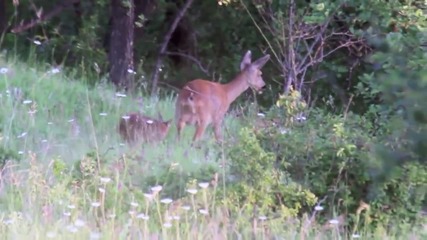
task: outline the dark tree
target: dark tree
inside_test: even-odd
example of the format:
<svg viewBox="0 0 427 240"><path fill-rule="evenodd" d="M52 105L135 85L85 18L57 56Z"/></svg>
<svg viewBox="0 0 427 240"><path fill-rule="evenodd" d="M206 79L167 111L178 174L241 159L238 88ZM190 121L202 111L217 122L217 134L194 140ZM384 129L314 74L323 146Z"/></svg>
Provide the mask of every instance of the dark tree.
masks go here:
<svg viewBox="0 0 427 240"><path fill-rule="evenodd" d="M6 16L6 1L4 0L0 0L0 36L2 35L6 28L7 23Z"/></svg>
<svg viewBox="0 0 427 240"><path fill-rule="evenodd" d="M134 80L133 73L128 70L133 70L133 52L134 30L134 0L111 0L111 31L108 58L109 56L109 66L110 68L109 73L110 79L115 85L119 89L129 90L132 89Z"/></svg>

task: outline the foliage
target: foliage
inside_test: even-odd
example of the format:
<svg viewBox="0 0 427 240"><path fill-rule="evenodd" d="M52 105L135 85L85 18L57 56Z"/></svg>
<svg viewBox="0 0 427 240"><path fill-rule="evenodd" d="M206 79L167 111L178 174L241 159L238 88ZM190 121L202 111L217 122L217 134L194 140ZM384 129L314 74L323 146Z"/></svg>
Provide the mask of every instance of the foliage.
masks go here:
<svg viewBox="0 0 427 240"><path fill-rule="evenodd" d="M318 109L310 109L306 120L297 122L283 121L272 127L262 129L257 131L256 137L265 150L276 154L279 161L277 171L287 171L291 179L312 192L317 196L325 196L327 205L335 206L333 210L339 212L347 211L355 215L360 206L360 201L367 202L370 206L370 216L375 223L389 221L404 221L416 218L421 210L426 206L426 182L422 180L426 173L426 169L415 163L408 163L395 168L385 165L388 158L379 154L376 146L389 143L384 140L390 130L375 131L374 126L368 117L356 115L350 112L342 116L333 115ZM266 117L274 119L284 111L288 114L281 115L283 119L292 119L298 112L288 115L296 104L291 104L281 96L277 104ZM382 125L381 128L389 128L393 125ZM388 179L378 178L384 175L389 175ZM385 207L390 210L384 214ZM379 136L381 132L386 134ZM299 102L298 97L294 100ZM378 135L373 135L374 131Z"/></svg>
<svg viewBox="0 0 427 240"><path fill-rule="evenodd" d="M331 0L307 4L302 0L262 2L253 0L242 1L207 1L195 2L172 36L168 49L169 53L181 53L181 55L168 54L161 73L161 86L179 86L193 78L210 78L215 81L226 82L236 74L241 57L246 50L251 49L256 56L267 50L273 55L271 64L267 64L264 74L269 88L263 95L257 97L261 104L268 108L283 87L283 83L287 78L290 70L285 63L290 61L289 56L292 45L296 63L302 69L304 56L312 53L306 48L317 42L316 37L319 33L324 35L321 46L322 58L318 59L319 55L314 56L307 68L297 76L305 84L293 88L301 91L303 98L312 106L311 100L317 100L316 105L321 106L332 97L335 105L345 107L351 101L355 102L349 106L361 113L366 112L377 101L359 97L357 86L364 82L363 78L378 67L378 62L370 60L370 56L381 52L383 45L379 44L385 36L396 41L425 34L426 16L422 10L423 4L418 1L367 1L363 0L352 2ZM97 0L66 8L62 12L45 22L19 34L7 33L1 43L2 48L8 50L9 56L33 57L41 64L60 65L66 70L83 77L84 81L94 84L105 80L108 73L108 64L107 59L110 29L109 2L105 0ZM148 2L142 5L140 1L135 1L137 14L134 44L136 77L137 85L144 90L149 84L148 80L157 57L160 42L181 5L177 2L164 1ZM18 26L21 20L30 20L34 15L47 13L56 7L55 3L23 0L18 3L6 5L11 27ZM294 29L292 37L295 41L289 45L289 29ZM295 2L294 15L289 14L291 3ZM294 16L294 26L288 21ZM37 40L40 44L29 44L29 40L33 42ZM340 46L344 41L349 44ZM330 55L325 54L333 49Z"/></svg>
<svg viewBox="0 0 427 240"><path fill-rule="evenodd" d="M35 238L138 238L151 239L224 238L318 238L337 239L351 234L365 238L423 238L427 200L427 170L425 163L427 141L426 78L426 17L424 1L309 1L296 0L282 1L196 1L171 38L161 73L161 83L166 92L157 100L136 92L135 96L118 93L107 83L110 24L109 1L97 0L66 7L61 13L27 30L17 33L8 32L0 38L0 221L0 235L12 238L28 238L28 233L36 234ZM242 55L249 48L254 54L269 53L273 57L263 72L268 88L262 95L243 94L243 100L254 98L261 105L243 102L242 108L249 109L247 116L226 116L227 141L220 145L206 140L198 148L191 145L191 130L185 132L180 142L175 141L173 128L164 142L130 148L123 144L116 131L118 120L128 111L140 111L155 117L159 111L167 119L173 119L175 94L171 94L169 86L179 87L191 78L209 78L218 82L227 82L237 73ZM158 53L159 44L183 1L135 1L136 4L155 2L147 12L138 13L134 43L136 80L143 91L149 84L148 80ZM7 2L6 14L11 28L57 7L55 2L21 0ZM283 94L283 83L296 76L301 82ZM292 77L290 67L301 71ZM311 63L304 67L304 58Z"/></svg>
<svg viewBox="0 0 427 240"><path fill-rule="evenodd" d="M281 217L287 218L296 216L300 212L311 208L315 203L317 198L309 189L305 189L291 180L286 171L280 170L275 168L276 155L271 152L266 152L261 146L254 132L247 128L242 128L239 134L238 143L233 146L229 151L228 155L230 159L230 169L227 192L228 192L228 197L227 201L237 206L248 205L249 209L258 208L263 212L269 212L274 209L280 210Z"/></svg>

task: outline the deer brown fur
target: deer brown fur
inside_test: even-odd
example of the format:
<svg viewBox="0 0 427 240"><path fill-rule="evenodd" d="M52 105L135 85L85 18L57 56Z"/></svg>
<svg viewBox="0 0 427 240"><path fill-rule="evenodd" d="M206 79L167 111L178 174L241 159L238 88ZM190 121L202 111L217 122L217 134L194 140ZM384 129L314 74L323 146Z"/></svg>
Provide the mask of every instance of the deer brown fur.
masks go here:
<svg viewBox="0 0 427 240"><path fill-rule="evenodd" d="M217 141L222 141L221 126L225 115L229 108L231 103L245 91L249 88L260 91L265 85L262 75L261 69L271 57L268 54L258 59L254 62L251 61L251 51L247 51L240 64L240 71L230 82L223 84L201 79L196 79L187 83L179 92L176 102L175 119L176 121L178 140L185 125L196 125L196 131L192 141L198 141L202 136L207 126L212 123L214 130L214 134Z"/></svg>
<svg viewBox="0 0 427 240"><path fill-rule="evenodd" d="M118 128L119 133L122 138L128 143L132 145L139 142L146 142L144 143L152 142L156 142L161 141L165 139L169 131L170 127L170 121L165 121L146 116L141 113L137 112L132 112L121 118Z"/></svg>

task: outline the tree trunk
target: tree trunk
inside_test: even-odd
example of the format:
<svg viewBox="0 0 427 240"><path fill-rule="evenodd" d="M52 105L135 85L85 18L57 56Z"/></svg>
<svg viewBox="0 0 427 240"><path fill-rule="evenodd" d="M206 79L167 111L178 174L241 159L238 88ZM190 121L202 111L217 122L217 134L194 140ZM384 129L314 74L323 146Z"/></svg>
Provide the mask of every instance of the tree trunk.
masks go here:
<svg viewBox="0 0 427 240"><path fill-rule="evenodd" d="M7 25L6 10L6 1L4 0L0 0L0 39L5 30Z"/></svg>
<svg viewBox="0 0 427 240"><path fill-rule="evenodd" d="M133 70L133 51L134 29L134 0L129 0L125 1L121 0L111 0L111 30L109 52L109 60L110 68L109 73L110 79L119 90L123 89L127 91L133 88L134 77Z"/></svg>
<svg viewBox="0 0 427 240"><path fill-rule="evenodd" d="M294 20L295 2L294 0L290 0L289 11L288 15L289 13L288 39L289 37L288 44L288 74L284 81L284 94L288 94L291 87L293 83L296 83L296 74L295 63L294 42L294 32L293 34Z"/></svg>

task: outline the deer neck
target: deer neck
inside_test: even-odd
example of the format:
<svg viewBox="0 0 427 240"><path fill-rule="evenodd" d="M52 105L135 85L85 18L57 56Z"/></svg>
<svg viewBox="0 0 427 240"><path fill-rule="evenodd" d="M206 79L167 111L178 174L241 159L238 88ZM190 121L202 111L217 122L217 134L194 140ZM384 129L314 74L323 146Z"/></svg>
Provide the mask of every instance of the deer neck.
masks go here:
<svg viewBox="0 0 427 240"><path fill-rule="evenodd" d="M231 103L235 100L245 91L249 88L249 85L247 79L247 75L243 72L242 72L236 76L231 82L224 84L224 85L227 95L228 102Z"/></svg>

